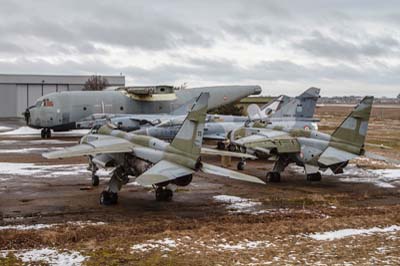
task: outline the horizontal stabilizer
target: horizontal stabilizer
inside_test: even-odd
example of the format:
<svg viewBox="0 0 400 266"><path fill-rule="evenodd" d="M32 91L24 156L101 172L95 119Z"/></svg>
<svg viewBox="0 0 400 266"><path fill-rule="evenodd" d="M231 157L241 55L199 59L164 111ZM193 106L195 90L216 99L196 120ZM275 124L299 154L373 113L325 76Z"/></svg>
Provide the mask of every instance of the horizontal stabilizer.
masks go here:
<svg viewBox="0 0 400 266"><path fill-rule="evenodd" d="M222 168L214 165L203 163L202 162L202 166L201 170L205 173L217 175L222 176L233 179L238 180L255 183L262 184L266 184L262 180L256 177L233 171L226 168Z"/></svg>
<svg viewBox="0 0 400 266"><path fill-rule="evenodd" d="M180 177L188 175L193 173L194 171L188 168L166 160L161 160L141 175L134 180L141 185L148 186L165 182L174 180Z"/></svg>
<svg viewBox="0 0 400 266"><path fill-rule="evenodd" d="M331 147L328 147L321 155L319 159L318 158L318 163L319 163L326 166L334 165L336 164L345 162L359 156L359 155L351 153L341 150Z"/></svg>

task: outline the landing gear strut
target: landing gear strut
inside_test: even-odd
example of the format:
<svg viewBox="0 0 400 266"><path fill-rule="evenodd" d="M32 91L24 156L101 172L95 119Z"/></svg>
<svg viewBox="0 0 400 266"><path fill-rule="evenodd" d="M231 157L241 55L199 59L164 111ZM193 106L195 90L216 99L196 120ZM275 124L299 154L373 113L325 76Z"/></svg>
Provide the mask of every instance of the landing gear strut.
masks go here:
<svg viewBox="0 0 400 266"><path fill-rule="evenodd" d="M41 138L43 139L47 138L51 138L51 129L47 128L43 128L41 131Z"/></svg>
<svg viewBox="0 0 400 266"><path fill-rule="evenodd" d="M172 190L165 187L157 187L155 192L156 200L159 201L171 201L173 196L173 192Z"/></svg>
<svg viewBox="0 0 400 266"><path fill-rule="evenodd" d="M105 205L112 205L117 204L118 200L118 191L121 189L122 185L127 183L129 179L123 167L117 167L113 172L112 176L109 182L108 186L100 195L100 204Z"/></svg>
<svg viewBox="0 0 400 266"><path fill-rule="evenodd" d="M307 181L321 181L322 178L320 173L318 171L317 173L307 174Z"/></svg>
<svg viewBox="0 0 400 266"><path fill-rule="evenodd" d="M95 187L99 185L99 176L94 174L93 176L92 174L92 186L96 186Z"/></svg>

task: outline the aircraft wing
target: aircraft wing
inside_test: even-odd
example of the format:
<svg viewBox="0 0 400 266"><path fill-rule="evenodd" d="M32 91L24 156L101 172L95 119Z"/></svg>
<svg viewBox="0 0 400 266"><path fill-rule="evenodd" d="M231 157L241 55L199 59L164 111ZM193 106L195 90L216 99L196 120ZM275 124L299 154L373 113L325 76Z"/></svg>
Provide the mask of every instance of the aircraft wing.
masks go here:
<svg viewBox="0 0 400 266"><path fill-rule="evenodd" d="M359 155L340 150L333 147L328 147L320 156L318 160L318 162L326 166L328 166L344 162L352 159L359 156Z"/></svg>
<svg viewBox="0 0 400 266"><path fill-rule="evenodd" d="M161 160L141 175L137 177L135 181L144 186L152 185L165 182L170 181L183 176L188 175L193 173L194 171L188 168L166 160Z"/></svg>
<svg viewBox="0 0 400 266"><path fill-rule="evenodd" d="M42 156L48 159L67 158L88 155L93 155L107 153L121 153L132 152L135 145L127 140L110 136L103 136L97 140L65 148L65 149L53 152L43 153Z"/></svg>
<svg viewBox="0 0 400 266"><path fill-rule="evenodd" d="M223 156L227 156L239 158L256 159L257 159L257 157L252 155L243 153L233 152L222 150L217 150L209 148L203 147L201 149L201 154L204 155L210 155Z"/></svg>

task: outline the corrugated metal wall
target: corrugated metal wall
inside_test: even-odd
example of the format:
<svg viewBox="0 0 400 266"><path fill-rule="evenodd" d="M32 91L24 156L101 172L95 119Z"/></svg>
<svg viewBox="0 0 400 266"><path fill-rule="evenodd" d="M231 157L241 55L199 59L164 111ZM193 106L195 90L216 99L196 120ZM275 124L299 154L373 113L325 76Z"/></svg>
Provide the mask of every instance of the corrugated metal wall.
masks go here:
<svg viewBox="0 0 400 266"><path fill-rule="evenodd" d="M54 92L69 91L67 90L74 91L80 90L83 88L83 81L87 80L90 76L45 76L23 75L0 75L0 117L21 117L26 108L35 104L36 100L43 95L44 95ZM117 85L121 86L125 85L125 76L117 77L113 77L107 78L112 85ZM59 82L60 83L45 84L37 84L36 80L43 80L55 82ZM82 84L76 84L79 80Z"/></svg>

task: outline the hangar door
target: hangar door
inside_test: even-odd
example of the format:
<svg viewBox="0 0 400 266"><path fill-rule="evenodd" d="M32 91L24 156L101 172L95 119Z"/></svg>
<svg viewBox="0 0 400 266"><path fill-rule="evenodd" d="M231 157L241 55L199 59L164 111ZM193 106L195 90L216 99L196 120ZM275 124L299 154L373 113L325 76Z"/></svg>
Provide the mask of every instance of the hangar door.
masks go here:
<svg viewBox="0 0 400 266"><path fill-rule="evenodd" d="M16 106L15 104L17 96L16 90L16 86L14 85L9 85L3 84L5 85L0 85L0 90L1 94L0 101L0 116L3 117L15 117L16 115Z"/></svg>

